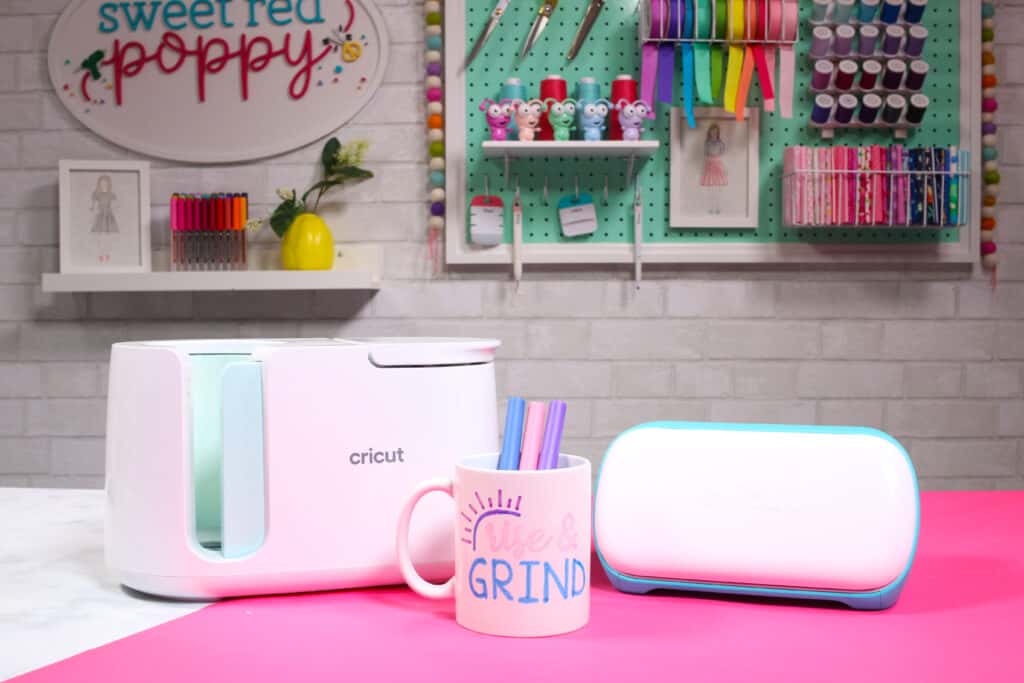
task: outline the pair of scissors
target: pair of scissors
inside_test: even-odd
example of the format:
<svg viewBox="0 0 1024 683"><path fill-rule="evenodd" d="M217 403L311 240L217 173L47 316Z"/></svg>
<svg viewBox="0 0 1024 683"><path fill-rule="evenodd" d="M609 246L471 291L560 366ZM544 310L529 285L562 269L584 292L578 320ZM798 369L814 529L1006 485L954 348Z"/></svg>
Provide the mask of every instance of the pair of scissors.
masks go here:
<svg viewBox="0 0 1024 683"><path fill-rule="evenodd" d="M472 63L482 49L497 27L503 14L506 10L510 0L498 0L493 10L487 23L484 27L466 60L466 66Z"/></svg>
<svg viewBox="0 0 1024 683"><path fill-rule="evenodd" d="M547 25L551 16L557 5L557 0L544 0L540 6L537 15L521 51L520 58L525 58Z"/></svg>
<svg viewBox="0 0 1024 683"><path fill-rule="evenodd" d="M571 45L567 53L567 60L572 61L577 55L598 17L606 0L590 0L581 24Z"/></svg>

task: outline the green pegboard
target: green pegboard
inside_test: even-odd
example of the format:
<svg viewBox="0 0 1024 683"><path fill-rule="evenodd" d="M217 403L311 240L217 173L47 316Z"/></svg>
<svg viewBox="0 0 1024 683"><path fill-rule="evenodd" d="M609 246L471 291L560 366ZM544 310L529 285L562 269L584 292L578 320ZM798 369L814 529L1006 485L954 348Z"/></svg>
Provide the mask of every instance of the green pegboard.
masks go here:
<svg viewBox="0 0 1024 683"><path fill-rule="evenodd" d="M467 197L484 194L487 184L511 203L512 185L503 190L504 160L484 158L480 143L490 138L483 113L478 108L483 98L496 98L501 85L509 77L519 77L535 97L543 77L556 72L569 82L570 97L580 77L596 77L606 95L614 76L628 72L639 80L640 65L635 2L607 2L579 56L570 64L564 58L587 3L561 3L529 56L520 62L517 55L536 15L537 2L525 0L511 3L494 36L466 72ZM759 227L755 229L675 229L669 227L669 108L662 103L645 138L661 140L659 152L640 167L644 201L645 241L655 243L692 242L767 243L778 242L893 243L958 242L960 229L908 228L784 228L781 222L781 177L783 148L795 145L862 145L895 143L889 131L864 129L839 131L833 143L822 140L818 131L809 128L811 62L807 58L811 2L801 2L801 40L797 47L798 69L793 119L786 120L773 113L761 113ZM632 241L632 187L627 187L625 159L521 158L512 160L511 178L519 177L524 210L524 241L534 243L611 243ZM944 146L960 144L960 48L959 3L955 0L930 0L923 24L930 30L924 57L932 66L924 89L931 101L924 125L902 143L911 146ZM600 226L595 234L582 238L564 238L560 232L557 209L559 197L574 194L577 176L581 190L595 196ZM474 41L491 13L492 2L466 1L466 35ZM757 85L751 90L750 107L762 106ZM602 203L606 176L609 184L609 203ZM543 200L544 177L548 177L549 203ZM511 228L506 224L505 242L511 242Z"/></svg>

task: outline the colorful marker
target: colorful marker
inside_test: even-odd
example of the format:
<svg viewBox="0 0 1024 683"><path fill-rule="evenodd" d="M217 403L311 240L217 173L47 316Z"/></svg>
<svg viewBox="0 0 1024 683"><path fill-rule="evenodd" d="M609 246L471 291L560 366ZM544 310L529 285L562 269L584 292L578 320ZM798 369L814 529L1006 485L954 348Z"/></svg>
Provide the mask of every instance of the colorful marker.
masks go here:
<svg viewBox="0 0 1024 683"><path fill-rule="evenodd" d="M532 401L527 404L526 416L519 470L536 470L540 451L542 445L546 414L546 403Z"/></svg>
<svg viewBox="0 0 1024 683"><path fill-rule="evenodd" d="M563 401L555 400L550 403L547 412L547 418L543 441L538 461L537 469L541 470L554 469L558 468L560 445L563 433L566 410L566 405Z"/></svg>
<svg viewBox="0 0 1024 683"><path fill-rule="evenodd" d="M508 402L502 447L498 462L497 469L502 470L518 470L520 466L520 456L522 443L525 402L521 397L509 397Z"/></svg>

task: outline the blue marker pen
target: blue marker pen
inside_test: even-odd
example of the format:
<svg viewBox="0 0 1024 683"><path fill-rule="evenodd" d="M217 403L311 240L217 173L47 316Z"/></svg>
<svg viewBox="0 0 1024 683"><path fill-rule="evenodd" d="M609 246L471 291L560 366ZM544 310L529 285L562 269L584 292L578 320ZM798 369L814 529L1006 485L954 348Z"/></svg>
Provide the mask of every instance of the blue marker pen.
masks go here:
<svg viewBox="0 0 1024 683"><path fill-rule="evenodd" d="M497 465L497 470L519 470L525 403L524 399L517 397L510 397L508 401L502 448Z"/></svg>

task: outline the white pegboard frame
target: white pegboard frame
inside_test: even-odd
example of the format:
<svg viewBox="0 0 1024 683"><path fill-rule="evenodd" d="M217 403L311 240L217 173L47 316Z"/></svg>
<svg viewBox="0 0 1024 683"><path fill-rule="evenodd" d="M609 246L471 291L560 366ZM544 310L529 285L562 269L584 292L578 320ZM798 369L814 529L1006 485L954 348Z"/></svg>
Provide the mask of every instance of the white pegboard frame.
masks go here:
<svg viewBox="0 0 1024 683"><path fill-rule="evenodd" d="M919 244L755 243L653 243L644 245L644 262L654 264L854 264L917 267L937 266L965 267L977 262L975 246L979 235L981 199L981 183L971 183L971 218L959 241ZM475 247L467 241L466 150L466 76L463 66L468 37L466 33L466 0L453 0L446 4L445 41L446 199L445 254L448 265L512 265L513 256L510 243L488 248ZM960 5L960 147L979 151L972 155L972 175L980 169L981 130L981 92L974 86L981 78L980 42L981 30L980 0L968 0ZM631 264L635 261L632 243L525 243L520 251L523 264Z"/></svg>

